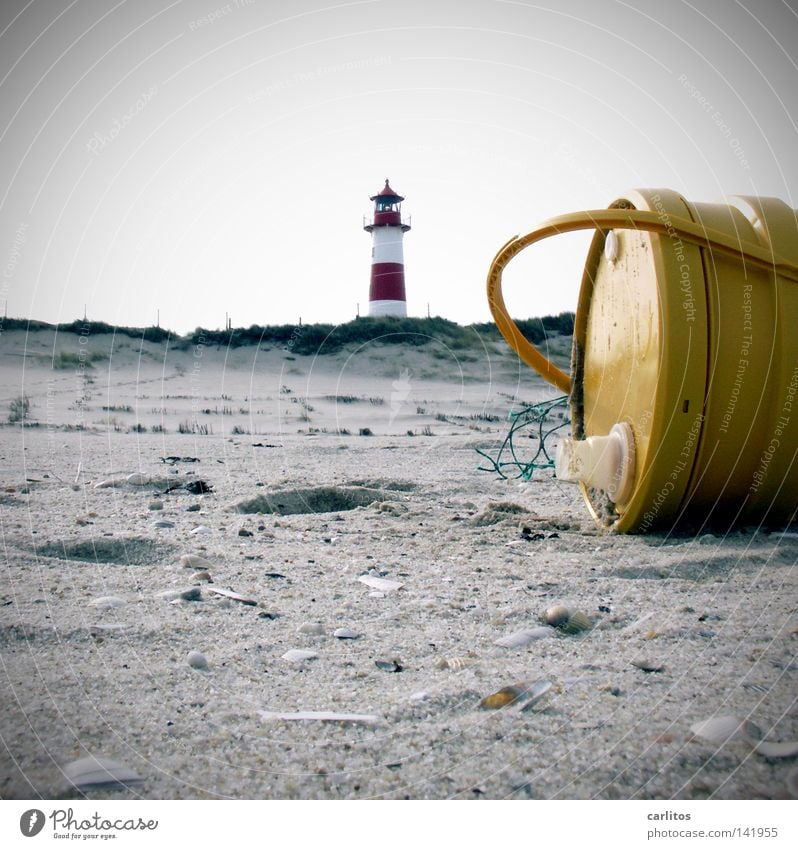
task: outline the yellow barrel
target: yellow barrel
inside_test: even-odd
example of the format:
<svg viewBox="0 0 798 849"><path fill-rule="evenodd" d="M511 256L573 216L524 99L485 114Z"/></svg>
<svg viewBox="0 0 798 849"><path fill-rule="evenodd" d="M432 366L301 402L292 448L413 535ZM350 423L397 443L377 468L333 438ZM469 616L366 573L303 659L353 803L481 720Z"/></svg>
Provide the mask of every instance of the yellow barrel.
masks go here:
<svg viewBox="0 0 798 849"><path fill-rule="evenodd" d="M579 481L589 510L600 527L619 532L643 532L688 523L692 526L783 525L794 521L798 507L798 212L776 198L736 197L723 204L693 204L672 190L633 190L606 209L581 212L549 220L532 233L510 240L495 256L488 277L488 301L498 328L521 358L557 387L570 394L572 437L559 445L556 464L558 477ZM525 340L506 310L501 291L502 268L522 249L553 234L582 229L596 229L587 257L576 314L570 378Z"/></svg>

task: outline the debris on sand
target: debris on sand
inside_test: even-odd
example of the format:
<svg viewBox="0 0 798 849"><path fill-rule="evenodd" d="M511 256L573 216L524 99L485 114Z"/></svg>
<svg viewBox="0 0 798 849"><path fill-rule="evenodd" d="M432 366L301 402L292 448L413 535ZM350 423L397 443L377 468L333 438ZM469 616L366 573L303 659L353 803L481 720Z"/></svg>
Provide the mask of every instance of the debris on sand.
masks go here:
<svg viewBox="0 0 798 849"><path fill-rule="evenodd" d="M405 585L400 582L368 575L358 577L358 581L372 588L381 592L388 593L399 589Z"/></svg>
<svg viewBox="0 0 798 849"><path fill-rule="evenodd" d="M296 664L315 659L319 656L317 653L311 650L295 649L291 649L284 653L281 657L290 663Z"/></svg>
<svg viewBox="0 0 798 849"><path fill-rule="evenodd" d="M71 762L63 767L63 773L70 785L78 789L96 786L119 785L124 786L144 780L135 771L118 762L99 756L89 756Z"/></svg>
<svg viewBox="0 0 798 849"><path fill-rule="evenodd" d="M189 554L183 554L179 560L179 565L186 568L209 570L213 568L213 564L207 559L199 555Z"/></svg>
<svg viewBox="0 0 798 849"><path fill-rule="evenodd" d="M512 705L520 704L522 712L529 710L545 696L552 687L552 682L545 679L533 682L524 682L504 687L498 691L487 696L480 701L479 709L496 710Z"/></svg>
<svg viewBox="0 0 798 849"><path fill-rule="evenodd" d="M547 625L533 628L519 630L498 639L493 644L505 648L520 648L538 640L550 638L554 636L555 630Z"/></svg>
<svg viewBox="0 0 798 849"><path fill-rule="evenodd" d="M190 650L187 655L186 660L189 666L198 670L207 670L209 667L208 662L204 654L196 650Z"/></svg>
<svg viewBox="0 0 798 849"><path fill-rule="evenodd" d="M343 713L327 711L274 712L260 711L259 714L262 721L275 721L279 720L290 721L308 721L354 723L373 724L377 723L379 718L375 715L367 714Z"/></svg>
<svg viewBox="0 0 798 849"><path fill-rule="evenodd" d="M258 601L242 595L234 591L215 587L208 587L205 589L209 592L249 606L256 606Z"/></svg>

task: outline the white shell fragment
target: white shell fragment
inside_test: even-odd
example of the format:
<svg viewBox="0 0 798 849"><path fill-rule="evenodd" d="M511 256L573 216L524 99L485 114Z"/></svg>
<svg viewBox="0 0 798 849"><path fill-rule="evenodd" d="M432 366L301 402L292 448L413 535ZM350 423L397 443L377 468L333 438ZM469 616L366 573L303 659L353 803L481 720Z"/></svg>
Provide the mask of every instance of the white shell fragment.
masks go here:
<svg viewBox="0 0 798 849"><path fill-rule="evenodd" d="M89 606L104 610L123 607L127 604L126 600L115 596L105 596L94 599L89 602Z"/></svg>
<svg viewBox="0 0 798 849"><path fill-rule="evenodd" d="M693 735L707 742L719 745L731 740L743 739L747 736L744 727L744 721L734 715L722 715L691 725L690 730Z"/></svg>
<svg viewBox="0 0 798 849"><path fill-rule="evenodd" d="M778 742L761 741L755 744L754 748L757 753L769 758L780 758L793 757L798 755L798 741Z"/></svg>
<svg viewBox="0 0 798 849"><path fill-rule="evenodd" d="M89 756L71 762L63 767L63 773L71 785L78 789L87 787L114 784L125 785L143 780L136 772L122 764L112 760L95 756Z"/></svg>
<svg viewBox="0 0 798 849"><path fill-rule="evenodd" d="M195 669L202 670L208 670L208 662L204 654L195 650L193 650L188 652L186 660L189 666Z"/></svg>
<svg viewBox="0 0 798 849"><path fill-rule="evenodd" d="M400 582L391 580L368 575L358 577L358 581L376 590L388 593L399 589L405 585Z"/></svg>
<svg viewBox="0 0 798 849"><path fill-rule="evenodd" d="M338 628L333 632L333 636L339 639L346 640L352 640L357 639L361 636L359 633L351 629L347 628Z"/></svg>
<svg viewBox="0 0 798 849"><path fill-rule="evenodd" d="M125 480L120 478L112 478L99 481L94 484L94 488L100 489L101 488L114 488L122 486L125 482Z"/></svg>
<svg viewBox="0 0 798 849"><path fill-rule="evenodd" d="M285 652L281 658L291 663L301 663L305 661L317 658L318 656L316 652L310 650L292 649Z"/></svg>
<svg viewBox="0 0 798 849"><path fill-rule="evenodd" d="M378 722L378 716L369 714L342 713L327 711L274 712L260 711L260 718L264 721L284 720L289 721L310 721L355 723L374 724Z"/></svg>
<svg viewBox="0 0 798 849"><path fill-rule="evenodd" d="M183 554L179 560L179 565L186 568L191 568L197 570L211 570L215 565L211 563L212 562L201 556L192 554Z"/></svg>
<svg viewBox="0 0 798 849"><path fill-rule="evenodd" d="M554 629L548 626L535 627L535 628L520 630L507 635L496 640L494 644L506 648L519 648L529 644L535 641L548 638L554 635Z"/></svg>
<svg viewBox="0 0 798 849"><path fill-rule="evenodd" d="M213 533L211 529L203 525L201 525L189 531L191 535L208 535Z"/></svg>
<svg viewBox="0 0 798 849"><path fill-rule="evenodd" d="M232 600L241 602L243 604L251 606L257 606L257 601L230 590L210 586L206 588L207 592L222 596Z"/></svg>
<svg viewBox="0 0 798 849"><path fill-rule="evenodd" d="M523 703L520 711L528 711L550 691L553 685L551 681L545 680L539 680L528 686L522 698Z"/></svg>
<svg viewBox="0 0 798 849"><path fill-rule="evenodd" d="M436 669L443 670L448 670L458 672L469 667L473 666L476 662L475 658L470 657L454 656L456 657L440 658L435 665Z"/></svg>

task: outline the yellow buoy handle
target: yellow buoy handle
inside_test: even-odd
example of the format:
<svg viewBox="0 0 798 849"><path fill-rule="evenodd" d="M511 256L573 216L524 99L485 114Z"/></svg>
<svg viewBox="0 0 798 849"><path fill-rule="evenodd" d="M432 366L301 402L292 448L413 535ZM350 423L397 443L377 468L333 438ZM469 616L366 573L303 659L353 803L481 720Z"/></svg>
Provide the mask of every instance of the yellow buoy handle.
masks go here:
<svg viewBox="0 0 798 849"><path fill-rule="evenodd" d="M669 236L734 258L755 267L798 282L798 266L756 244L735 239L724 233L687 220L670 215L661 218L657 212L623 209L603 209L566 214L550 219L528 234L514 237L502 246L491 263L487 281L488 302L494 320L503 337L523 361L563 392L570 393L571 379L542 354L525 338L507 311L501 288L502 272L511 259L526 247L553 235L580 230L593 229L604 231L615 229L640 230Z"/></svg>

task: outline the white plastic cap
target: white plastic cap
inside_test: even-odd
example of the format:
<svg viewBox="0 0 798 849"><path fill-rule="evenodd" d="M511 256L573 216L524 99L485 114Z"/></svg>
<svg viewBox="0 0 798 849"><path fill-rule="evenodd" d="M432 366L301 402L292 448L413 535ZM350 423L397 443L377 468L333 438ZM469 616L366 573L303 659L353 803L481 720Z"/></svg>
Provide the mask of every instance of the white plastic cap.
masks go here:
<svg viewBox="0 0 798 849"><path fill-rule="evenodd" d="M582 482L587 486L605 491L613 503L622 505L628 502L633 489L635 466L635 448L633 431L628 423L616 423L607 436L591 436L584 440L563 439L558 446L555 459L555 470L557 478L568 481Z"/></svg>

